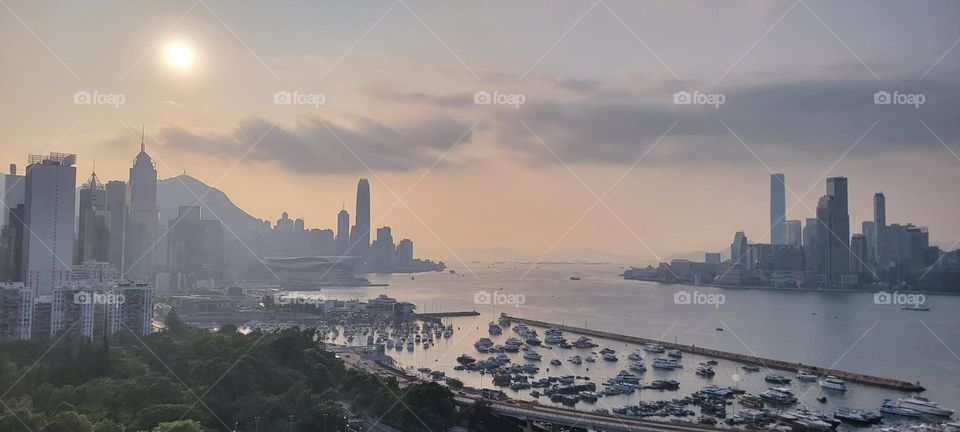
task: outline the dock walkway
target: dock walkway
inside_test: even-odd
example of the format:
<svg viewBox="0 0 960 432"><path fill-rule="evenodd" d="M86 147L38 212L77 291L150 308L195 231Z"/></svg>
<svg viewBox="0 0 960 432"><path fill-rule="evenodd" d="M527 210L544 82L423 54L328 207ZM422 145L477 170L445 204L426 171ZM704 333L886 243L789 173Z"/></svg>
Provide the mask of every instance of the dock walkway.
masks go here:
<svg viewBox="0 0 960 432"><path fill-rule="evenodd" d="M639 344L658 344L669 349L678 349L682 351L714 358L729 360L747 364L754 364L785 371L795 372L800 369L808 370L818 375L832 375L848 381L908 392L916 392L923 391L924 387L914 383L888 378L884 378L840 370L823 368L803 364L763 358L754 356L717 350L695 346L673 343L645 338L618 334L523 318L510 316L511 321L524 323L530 325L547 328L551 327L570 332L589 336Z"/></svg>

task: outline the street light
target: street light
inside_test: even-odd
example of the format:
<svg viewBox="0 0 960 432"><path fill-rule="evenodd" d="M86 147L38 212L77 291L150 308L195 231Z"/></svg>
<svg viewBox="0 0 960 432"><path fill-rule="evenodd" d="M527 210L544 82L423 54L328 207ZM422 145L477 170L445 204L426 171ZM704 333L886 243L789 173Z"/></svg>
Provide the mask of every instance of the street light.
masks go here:
<svg viewBox="0 0 960 432"><path fill-rule="evenodd" d="M326 413L322 413L323 424L323 428L322 430L323 432L327 432L326 423L327 418L328 414Z"/></svg>
<svg viewBox="0 0 960 432"><path fill-rule="evenodd" d="M289 427L289 431L292 432L293 432L293 425L295 417L293 414L289 414L291 415L288 415Z"/></svg>
<svg viewBox="0 0 960 432"><path fill-rule="evenodd" d="M255 432L258 432L259 428L259 423L261 418L259 416L255 416L254 418L255 426Z"/></svg>

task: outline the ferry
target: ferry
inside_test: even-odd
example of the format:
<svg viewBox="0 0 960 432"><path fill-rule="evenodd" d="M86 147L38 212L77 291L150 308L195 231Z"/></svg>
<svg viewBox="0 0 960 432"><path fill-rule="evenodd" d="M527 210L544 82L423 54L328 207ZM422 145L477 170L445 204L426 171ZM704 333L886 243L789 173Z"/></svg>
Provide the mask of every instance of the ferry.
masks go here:
<svg viewBox="0 0 960 432"><path fill-rule="evenodd" d="M885 399L882 404L879 410L882 413L892 414L901 416L912 417L921 417L921 412L915 409L904 407L899 405L895 402L889 399Z"/></svg>
<svg viewBox="0 0 960 432"><path fill-rule="evenodd" d="M955 411L943 407L936 403L935 403L924 397L918 396L913 396L905 399L900 399L897 401L897 405L914 409L923 413L939 416L950 417Z"/></svg>
<svg viewBox="0 0 960 432"><path fill-rule="evenodd" d="M822 388L839 391L846 391L845 382L837 377L832 376L828 376L818 382Z"/></svg>
<svg viewBox="0 0 960 432"><path fill-rule="evenodd" d="M816 381L818 376L812 373L812 372L800 369L797 373L795 377L797 380L804 381Z"/></svg>

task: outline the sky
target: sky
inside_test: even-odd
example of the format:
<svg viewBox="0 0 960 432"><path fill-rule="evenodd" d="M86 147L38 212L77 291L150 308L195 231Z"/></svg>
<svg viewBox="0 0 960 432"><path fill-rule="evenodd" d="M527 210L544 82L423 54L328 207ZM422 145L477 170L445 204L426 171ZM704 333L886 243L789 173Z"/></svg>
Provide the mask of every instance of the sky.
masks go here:
<svg viewBox="0 0 960 432"><path fill-rule="evenodd" d="M26 154L53 151L79 154L78 178L86 178L95 165L101 179L124 179L138 149L141 124L162 179L184 172L226 192L236 204L258 218L276 220L282 211L305 219L308 227L333 228L342 205L352 212L357 179L371 180L373 225L392 226L395 238L414 238L418 255L463 263L493 250L536 258L567 250L601 250L635 263L651 262L689 251L718 251L729 246L735 231L744 230L753 242L769 241L769 177L772 171L786 173L788 219L811 218L828 176L847 176L850 184L851 232L860 232L860 221L871 219L872 194L886 194L888 221L928 227L933 244L955 248L960 237L960 73L960 3L947 1L582 1L421 2L416 0L283 2L193 0L154 2L75 2L1 0L0 5L0 162L25 165ZM887 92L895 103L877 103L878 92ZM676 103L687 92L700 104Z"/></svg>

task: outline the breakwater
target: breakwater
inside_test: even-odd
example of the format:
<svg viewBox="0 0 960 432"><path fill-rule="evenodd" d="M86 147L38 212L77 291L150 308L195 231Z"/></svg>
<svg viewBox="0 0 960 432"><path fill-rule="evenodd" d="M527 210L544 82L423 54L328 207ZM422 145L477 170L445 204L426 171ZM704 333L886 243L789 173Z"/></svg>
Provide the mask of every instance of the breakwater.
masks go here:
<svg viewBox="0 0 960 432"><path fill-rule="evenodd" d="M669 349L678 349L682 351L714 358L723 359L748 364L754 364L774 369L795 372L800 369L808 370L818 375L832 375L848 381L908 392L917 392L925 390L920 384L895 379L879 377L839 370L819 367L797 363L717 350L695 346L668 342L633 336L624 335L566 325L510 316L511 321L524 323L530 325L547 328L553 327L567 332L637 344L658 344Z"/></svg>

